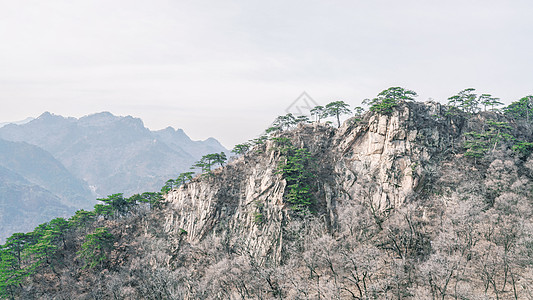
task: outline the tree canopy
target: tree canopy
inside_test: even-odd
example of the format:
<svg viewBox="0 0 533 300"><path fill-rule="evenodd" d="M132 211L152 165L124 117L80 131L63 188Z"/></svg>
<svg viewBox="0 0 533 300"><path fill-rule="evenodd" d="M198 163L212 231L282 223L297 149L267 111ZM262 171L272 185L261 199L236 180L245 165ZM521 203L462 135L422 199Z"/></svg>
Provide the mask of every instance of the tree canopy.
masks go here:
<svg viewBox="0 0 533 300"><path fill-rule="evenodd" d="M108 257L109 253L113 246L114 236L108 232L108 229L104 227L100 227L95 229L94 233L88 234L85 238L85 242L81 245L81 249L78 253L85 261L85 268L103 267Z"/></svg>
<svg viewBox="0 0 533 300"><path fill-rule="evenodd" d="M340 116L342 115L349 114L352 112L351 111L348 104L343 101L333 101L335 102L331 102L325 106L324 110L325 112L325 116L337 117L336 118L338 123L338 127L340 127Z"/></svg>
<svg viewBox="0 0 533 300"><path fill-rule="evenodd" d="M296 119L296 118L292 113L288 113L288 114L281 116L279 116L275 119L271 128L276 128L281 131L289 129L293 126L297 124Z"/></svg>
<svg viewBox="0 0 533 300"><path fill-rule="evenodd" d="M223 152L219 152L221 153L217 153L207 154L205 155L190 168L193 169L200 169L202 174L209 174L211 173L211 169L214 165L219 164L221 168L227 160L227 155Z"/></svg>
<svg viewBox="0 0 533 300"><path fill-rule="evenodd" d="M103 202L106 206L99 206L99 210L102 211L106 215L116 214L122 216L126 214L129 208L132 204L128 199L124 197L122 193L119 193L110 195L106 198L99 198L96 200ZM98 213L95 206L95 211L98 215Z"/></svg>
<svg viewBox="0 0 533 300"><path fill-rule="evenodd" d="M524 97L523 97L517 101L513 102L509 105L503 109L505 114L516 119L521 120L525 120L528 122L533 119L531 117L533 114L533 96L529 95Z"/></svg>
<svg viewBox="0 0 533 300"><path fill-rule="evenodd" d="M321 105L313 107L310 112L312 117L313 116L314 116L316 122L320 122L322 118L328 117L327 116L326 111L324 106L319 106Z"/></svg>
<svg viewBox="0 0 533 300"><path fill-rule="evenodd" d="M411 101L418 96L416 92L400 87L391 87L382 91L378 94L376 98L370 99L366 99L362 102L370 106L370 110L376 112L383 114L388 114L392 113L394 107L398 106L398 101Z"/></svg>
<svg viewBox="0 0 533 300"><path fill-rule="evenodd" d="M245 154L249 151L251 144L247 142L248 143L244 143L235 145L233 149L232 148L232 153L236 154L237 155L241 155Z"/></svg>
<svg viewBox="0 0 533 300"><path fill-rule="evenodd" d="M275 141L278 145L278 149L282 155L282 157L277 166L277 173L282 175L287 182L285 198L290 205L291 209L299 213L304 214L310 212L310 208L314 201L312 193L313 186L311 184L311 179L315 177L312 171L313 169L311 153L307 149L295 147L288 138L281 137L276 139Z"/></svg>
<svg viewBox="0 0 533 300"><path fill-rule="evenodd" d="M452 107L463 111L470 114L480 112L481 110L481 105L483 106L483 110L486 111L488 106L492 111L498 106L503 105L499 98L494 97L490 94L482 94L478 96L475 92L475 88L468 88L461 91L455 95L448 98L448 104Z"/></svg>

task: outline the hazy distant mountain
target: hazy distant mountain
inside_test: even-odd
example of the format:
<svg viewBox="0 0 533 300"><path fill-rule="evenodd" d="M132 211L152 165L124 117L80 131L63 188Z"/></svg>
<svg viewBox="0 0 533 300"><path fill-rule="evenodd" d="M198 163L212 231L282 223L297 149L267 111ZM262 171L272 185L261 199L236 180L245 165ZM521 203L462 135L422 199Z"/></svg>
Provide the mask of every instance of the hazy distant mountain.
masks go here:
<svg viewBox="0 0 533 300"><path fill-rule="evenodd" d="M209 153L214 153L223 151L227 151L217 140L213 138L209 138L204 141L192 141L186 134L182 129L175 129L171 127L166 128L152 133L157 137L157 139L165 143L175 149L181 149L197 158Z"/></svg>
<svg viewBox="0 0 533 300"><path fill-rule="evenodd" d="M0 241L15 232L29 231L39 224L59 216L65 217L81 208L91 208L95 202L95 197L88 187L87 183L77 178L49 153L39 147L22 142L12 142L0 139Z"/></svg>
<svg viewBox="0 0 533 300"><path fill-rule="evenodd" d="M61 199L49 191L37 185L30 182L20 175L6 168L0 166L0 241L4 242L5 238L16 232L24 232L31 231L37 225L48 221L56 217L63 216L67 216L74 211L62 203Z"/></svg>
<svg viewBox="0 0 533 300"><path fill-rule="evenodd" d="M192 141L183 131L170 128L154 132L146 128L141 120L130 116L124 117L115 116L108 112L99 113L79 118L67 118L46 112L36 119L26 124L20 125L10 124L0 128L0 137L10 141L25 142L42 148L49 152L72 173L89 184L99 196L122 192L129 194L138 192L159 190L166 179L175 177L181 172L189 169L190 165L204 154L225 151L224 147L214 139L210 138L205 141Z"/></svg>
<svg viewBox="0 0 533 300"><path fill-rule="evenodd" d="M36 118L30 117L28 117L23 120L10 122L0 122L0 128L8 124L15 124L20 125L25 124L35 119Z"/></svg>
<svg viewBox="0 0 533 300"><path fill-rule="evenodd" d="M57 196L65 205L83 208L91 208L94 204L94 196L91 192L87 184L68 171L67 169L48 152L36 146L21 142L12 142L0 139L0 166L18 174L26 180L47 190Z"/></svg>

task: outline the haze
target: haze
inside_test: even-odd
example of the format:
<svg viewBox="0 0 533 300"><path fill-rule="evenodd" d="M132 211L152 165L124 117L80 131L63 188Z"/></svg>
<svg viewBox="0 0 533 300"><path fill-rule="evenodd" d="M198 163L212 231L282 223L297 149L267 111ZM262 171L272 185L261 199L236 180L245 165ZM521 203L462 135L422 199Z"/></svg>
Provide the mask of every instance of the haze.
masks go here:
<svg viewBox="0 0 533 300"><path fill-rule="evenodd" d="M77 117L101 111L140 117L151 130L171 126L184 129L193 139L218 138L227 148L256 136L278 115L282 114L304 90L319 104L341 99L354 105L390 86L401 86L418 91L420 100L432 98L442 102L463 88L474 87L481 92L490 93L508 103L533 92L532 59L533 1L215 1L98 1L13 1L0 0L0 122L21 120L29 116L36 117L45 111Z"/></svg>

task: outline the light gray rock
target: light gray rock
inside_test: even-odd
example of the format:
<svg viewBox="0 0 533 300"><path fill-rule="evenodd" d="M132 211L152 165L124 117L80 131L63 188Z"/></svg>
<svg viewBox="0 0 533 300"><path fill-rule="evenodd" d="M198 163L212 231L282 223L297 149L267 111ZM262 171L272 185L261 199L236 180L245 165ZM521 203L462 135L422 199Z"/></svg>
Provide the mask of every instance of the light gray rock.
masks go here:
<svg viewBox="0 0 533 300"><path fill-rule="evenodd" d="M358 201L368 203L378 212L384 213L405 203L425 182L425 165L431 164L434 155L451 146L462 130L460 117L446 115L439 103L403 103L390 115L381 115L369 112L361 120L349 119L338 129L322 124L300 124L296 129L281 134L292 139L292 144L308 148L316 160L316 213L325 218L330 227L335 227L337 202ZM165 231L177 234L183 229L187 232L187 240L193 244L198 242L208 235L215 235L227 238L229 245L240 243L253 255L258 258L268 257L275 261L283 259L284 240L287 234L285 227L289 219L297 217L283 200L286 182L275 170L281 155L271 140L264 145L256 146L250 153L233 161L227 166L214 171L214 176L206 178L196 178L191 182L169 193L166 198L169 205L165 217Z"/></svg>

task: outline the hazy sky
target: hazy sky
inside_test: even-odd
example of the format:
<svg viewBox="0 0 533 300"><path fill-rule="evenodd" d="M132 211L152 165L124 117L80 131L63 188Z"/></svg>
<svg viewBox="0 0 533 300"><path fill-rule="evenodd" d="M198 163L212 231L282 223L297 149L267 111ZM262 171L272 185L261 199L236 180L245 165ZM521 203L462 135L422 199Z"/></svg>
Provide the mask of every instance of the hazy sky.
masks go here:
<svg viewBox="0 0 533 300"><path fill-rule="evenodd" d="M66 116L79 116L102 111L140 117L151 130L171 126L184 129L193 139L218 138L227 148L256 136L278 115L284 114L286 109L304 90L321 105L337 99L355 105L391 86L401 86L418 91L420 101L432 98L442 102L463 88L474 87L480 92L493 94L508 103L533 92L533 1L450 0L446 1L311 1L254 1L88 0L84 1L70 0L0 0L0 122L20 120L47 111Z"/></svg>

